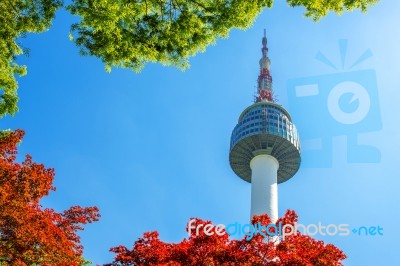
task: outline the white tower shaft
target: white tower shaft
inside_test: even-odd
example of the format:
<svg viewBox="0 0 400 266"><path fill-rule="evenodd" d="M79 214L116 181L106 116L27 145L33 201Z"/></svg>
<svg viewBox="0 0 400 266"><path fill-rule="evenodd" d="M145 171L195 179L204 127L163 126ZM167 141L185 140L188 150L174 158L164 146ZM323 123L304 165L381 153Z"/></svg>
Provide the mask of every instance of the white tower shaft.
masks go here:
<svg viewBox="0 0 400 266"><path fill-rule="evenodd" d="M272 223L275 223L278 218L278 201L277 178L277 172L279 167L279 163L273 156L269 155L257 155L252 159L250 163L250 167L252 171L251 178L251 219L254 215L269 214Z"/></svg>

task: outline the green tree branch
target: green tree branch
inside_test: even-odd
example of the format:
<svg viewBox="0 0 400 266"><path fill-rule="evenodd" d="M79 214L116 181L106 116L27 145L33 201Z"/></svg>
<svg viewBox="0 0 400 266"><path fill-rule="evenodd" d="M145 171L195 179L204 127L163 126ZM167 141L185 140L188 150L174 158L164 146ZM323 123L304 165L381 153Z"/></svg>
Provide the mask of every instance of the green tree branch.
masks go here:
<svg viewBox="0 0 400 266"><path fill-rule="evenodd" d="M244 29L250 27L255 19L263 9L272 7L273 0L256 0L252 1L234 0L79 0L73 0L71 4L65 7L72 14L80 17L80 22L72 25L70 37L77 45L81 54L95 56L101 59L104 63L107 71L114 67L130 68L138 73L148 62L156 62L166 65L172 65L185 70L189 65L188 60L192 56L205 51L206 47L216 42L217 38L226 38L233 28ZM18 109L17 105L18 99L17 91L18 87L16 76L26 75L26 67L18 65L15 60L17 56L25 52L15 40L27 34L43 32L49 28L57 10L63 6L63 0L7 0L0 2L0 118L7 114L13 115ZM288 4L293 7L302 6L306 9L305 16L312 18L315 22L330 12L340 13L357 9L366 12L368 7L380 0L287 0Z"/></svg>

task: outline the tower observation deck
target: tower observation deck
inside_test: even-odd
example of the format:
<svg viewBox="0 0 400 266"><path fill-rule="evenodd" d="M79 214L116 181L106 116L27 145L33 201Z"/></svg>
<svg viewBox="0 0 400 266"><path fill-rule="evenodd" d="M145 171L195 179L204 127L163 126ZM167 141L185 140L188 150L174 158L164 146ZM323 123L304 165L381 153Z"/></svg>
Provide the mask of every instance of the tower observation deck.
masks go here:
<svg viewBox="0 0 400 266"><path fill-rule="evenodd" d="M278 217L277 184L284 182L291 178L298 170L301 162L299 136L296 128L292 121L289 113L281 106L274 102L272 86L272 78L270 74L270 61L267 54L268 53L266 33L264 29L264 36L262 39L262 57L259 62L260 66L260 73L258 77L258 85L255 103L246 108L241 114L231 136L229 160L233 171L242 179L252 184L251 209L251 218L253 215L268 214L274 223Z"/></svg>

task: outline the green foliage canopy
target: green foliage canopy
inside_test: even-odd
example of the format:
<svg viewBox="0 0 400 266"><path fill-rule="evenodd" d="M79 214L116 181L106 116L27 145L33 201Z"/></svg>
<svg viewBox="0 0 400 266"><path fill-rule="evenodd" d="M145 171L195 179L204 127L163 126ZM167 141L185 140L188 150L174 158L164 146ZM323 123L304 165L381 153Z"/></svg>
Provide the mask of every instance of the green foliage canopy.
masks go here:
<svg viewBox="0 0 400 266"><path fill-rule="evenodd" d="M113 66L133 69L139 72L147 62L159 62L165 65L172 65L184 69L189 66L188 59L199 52L203 52L208 45L215 43L216 39L227 37L231 29L236 28L243 29L248 28L263 9L272 7L273 0L255 0L251 1L237 0L74 0L65 8L73 14L80 17L80 22L72 25L70 37L79 47L81 54L95 56L101 59L105 64L106 70L110 71ZM15 77L26 74L26 67L16 64L16 57L25 52L17 41L28 33L41 33L49 28L57 10L63 6L63 0L0 0L0 118L7 114L13 115L18 109L17 82ZM335 12L339 14L346 10L360 9L365 12L368 6L374 4L380 0L286 0L290 6L304 6L306 10L305 15L316 21L330 12Z"/></svg>
<svg viewBox="0 0 400 266"><path fill-rule="evenodd" d="M18 38L30 32L35 33L43 32L51 25L51 21L56 11L63 3L59 0L2 0L0 3L0 118L6 114L13 114L18 110L17 105L18 98L17 93L17 83L14 75L22 76L27 73L25 66L20 66L15 62L16 56L22 54L23 50L17 42Z"/></svg>
<svg viewBox="0 0 400 266"><path fill-rule="evenodd" d="M229 1L221 0L156 0L134 1L84 0L76 0L67 8L75 15L79 15L83 20L71 27L78 36L75 40L83 55L93 55L102 59L109 71L112 66L119 66L139 71L146 62L160 62L165 65L173 65L185 69L188 65L188 58L200 52L204 51L207 46L215 42L218 37L226 37L232 28L246 28L250 26L257 15L261 12L263 8L272 6L272 0L257 0L253 1L233 0Z"/></svg>
<svg viewBox="0 0 400 266"><path fill-rule="evenodd" d="M298 6L304 6L306 9L305 16L310 17L315 21L317 21L328 14L328 12L334 12L339 15L343 13L343 11L351 11L359 8L363 12L367 12L367 7L379 2L379 0L287 0L288 4L293 7Z"/></svg>

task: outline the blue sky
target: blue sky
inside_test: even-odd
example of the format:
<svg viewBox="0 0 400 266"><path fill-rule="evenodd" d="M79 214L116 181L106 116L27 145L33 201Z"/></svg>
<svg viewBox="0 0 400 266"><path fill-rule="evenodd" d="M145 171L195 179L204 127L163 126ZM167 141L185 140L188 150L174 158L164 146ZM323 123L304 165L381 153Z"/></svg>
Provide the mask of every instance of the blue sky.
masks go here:
<svg viewBox="0 0 400 266"><path fill-rule="evenodd" d="M392 265L398 258L398 234L396 226L400 222L398 189L400 185L398 161L400 126L396 117L399 111L400 83L400 27L400 1L384 1L371 8L367 15L357 11L339 16L331 15L317 23L303 17L303 8L290 8L282 1L276 1L273 8L262 13L248 31L233 30L230 36L190 60L191 67L184 72L157 64L148 64L140 74L125 69L113 69L109 75L99 59L79 56L76 46L68 39L69 25L77 19L62 11L58 12L52 28L46 33L28 36L22 43L30 49L30 56L17 59L28 66L28 75L19 79L20 110L15 116L1 119L1 128L22 128L27 132L20 149L21 154L30 153L36 161L56 169L55 185L58 189L43 200L43 205L61 211L73 205L98 205L103 216L99 222L87 226L81 234L86 258L96 263L112 262L113 253L108 252L109 248L121 244L131 247L134 241L146 231L158 230L163 241L177 242L186 236L185 226L190 217L198 217L218 223L248 222L250 209L250 185L236 176L230 168L228 159L230 135L242 110L252 103L258 73L262 33L266 27L275 94L291 114L303 140L303 164L294 178L279 186L279 212L282 216L286 209L296 209L302 223L345 223L353 227L378 225L384 228L384 236L317 237L342 249L349 256L344 265ZM369 92L371 107L363 125L345 126L327 114L327 98L333 83L349 80L361 84ZM292 96L294 86L305 81L325 86L325 92L308 102ZM328 158L328 164L316 163L310 152L316 137L323 144L320 158ZM343 98L338 105L352 113L362 103ZM352 64L369 48L372 56L351 69ZM357 143L375 147L375 156L358 150ZM315 58L319 51L338 68L333 68ZM340 43L347 43L346 53L340 53Z"/></svg>

